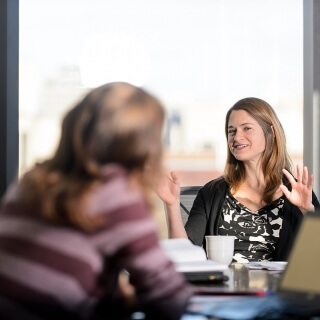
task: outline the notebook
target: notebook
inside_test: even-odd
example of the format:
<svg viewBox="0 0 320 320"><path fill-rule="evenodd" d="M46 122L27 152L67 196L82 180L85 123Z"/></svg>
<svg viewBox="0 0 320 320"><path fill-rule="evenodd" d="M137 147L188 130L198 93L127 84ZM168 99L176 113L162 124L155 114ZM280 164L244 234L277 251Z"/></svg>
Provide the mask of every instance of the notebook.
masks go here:
<svg viewBox="0 0 320 320"><path fill-rule="evenodd" d="M257 296L246 297L245 295L233 298L231 297L216 296L210 301L201 300L204 302L190 309L191 314L200 314L213 317L236 320L244 320L260 318L267 319L271 319L270 316L281 318L284 316L288 319L287 315L295 315L297 319L307 316L320 315L320 210L313 212L308 212L303 219L290 254L286 268L282 275L278 288L274 294L270 296L256 297Z"/></svg>

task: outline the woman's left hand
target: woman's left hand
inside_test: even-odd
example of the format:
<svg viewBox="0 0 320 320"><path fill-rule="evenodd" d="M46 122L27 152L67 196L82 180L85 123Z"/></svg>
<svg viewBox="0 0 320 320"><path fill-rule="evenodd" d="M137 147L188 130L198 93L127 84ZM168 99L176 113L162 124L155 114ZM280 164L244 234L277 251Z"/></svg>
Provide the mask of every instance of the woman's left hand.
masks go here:
<svg viewBox="0 0 320 320"><path fill-rule="evenodd" d="M312 203L312 192L314 181L314 176L315 175L311 174L309 179L308 169L305 165L303 168L299 165L297 165L297 181L287 170L283 169L283 172L289 181L292 187L290 192L287 187L282 184L280 188L284 194L290 202L298 207L304 215L308 211L314 211L314 207Z"/></svg>

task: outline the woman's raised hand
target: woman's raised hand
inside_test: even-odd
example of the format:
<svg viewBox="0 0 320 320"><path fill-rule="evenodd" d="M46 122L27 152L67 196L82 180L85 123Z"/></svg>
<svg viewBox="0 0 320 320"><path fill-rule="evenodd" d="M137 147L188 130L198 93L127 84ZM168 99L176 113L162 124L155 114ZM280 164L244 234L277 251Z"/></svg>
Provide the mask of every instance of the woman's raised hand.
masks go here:
<svg viewBox="0 0 320 320"><path fill-rule="evenodd" d="M297 179L294 178L287 170L283 169L283 172L289 181L292 187L290 192L287 187L283 185L280 185L280 188L289 201L293 204L299 207L299 208L304 214L308 211L314 211L314 207L312 203L312 192L314 181L314 176L312 173L309 178L308 169L305 165L303 168L299 165L297 165Z"/></svg>
<svg viewBox="0 0 320 320"><path fill-rule="evenodd" d="M174 172L170 172L170 173L169 177L167 173L163 172L158 178L157 182L155 186L155 191L160 198L161 200L165 202L167 206L170 206L177 203L177 202L180 203L180 182L178 177Z"/></svg>
<svg viewBox="0 0 320 320"><path fill-rule="evenodd" d="M170 175L163 173L158 177L157 182L155 186L155 191L161 200L165 202L167 210L168 226L169 238L188 238L183 224L181 215L180 210L180 183L178 177L174 172L170 172Z"/></svg>

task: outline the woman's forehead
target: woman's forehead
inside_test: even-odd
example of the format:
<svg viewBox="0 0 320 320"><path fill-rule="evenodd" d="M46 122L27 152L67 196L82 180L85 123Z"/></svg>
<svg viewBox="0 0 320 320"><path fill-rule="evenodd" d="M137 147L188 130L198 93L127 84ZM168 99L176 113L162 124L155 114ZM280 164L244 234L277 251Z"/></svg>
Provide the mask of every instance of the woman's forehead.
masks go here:
<svg viewBox="0 0 320 320"><path fill-rule="evenodd" d="M247 112L248 111L242 110L233 110L230 115L228 122L228 126L239 126L249 124L258 124L258 121Z"/></svg>

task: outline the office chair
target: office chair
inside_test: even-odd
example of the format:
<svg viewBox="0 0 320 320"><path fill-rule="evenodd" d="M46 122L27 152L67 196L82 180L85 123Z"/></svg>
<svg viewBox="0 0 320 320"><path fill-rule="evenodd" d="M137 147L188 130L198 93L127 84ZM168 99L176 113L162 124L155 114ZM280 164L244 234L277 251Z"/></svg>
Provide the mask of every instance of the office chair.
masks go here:
<svg viewBox="0 0 320 320"><path fill-rule="evenodd" d="M183 223L185 225L187 220L190 213L190 211L193 205L194 200L198 192L202 186L188 186L184 187L180 187L180 209L182 217Z"/></svg>

